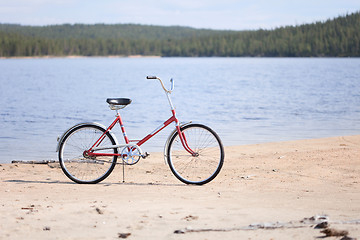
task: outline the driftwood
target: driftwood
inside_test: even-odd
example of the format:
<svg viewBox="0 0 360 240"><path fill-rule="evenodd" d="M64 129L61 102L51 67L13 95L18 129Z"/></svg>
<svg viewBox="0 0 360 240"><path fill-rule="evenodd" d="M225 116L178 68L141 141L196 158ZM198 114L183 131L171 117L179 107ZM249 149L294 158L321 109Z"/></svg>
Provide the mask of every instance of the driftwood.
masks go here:
<svg viewBox="0 0 360 240"><path fill-rule="evenodd" d="M51 160L35 161L26 161L18 160L14 160L10 163L15 164L43 164L54 163L56 162L55 160Z"/></svg>
<svg viewBox="0 0 360 240"><path fill-rule="evenodd" d="M360 224L360 219L356 220L344 221L329 221L328 216L317 216L319 215L309 218L305 218L299 221L282 222L264 223L256 223L241 227L225 228L212 228L194 229L189 227L184 229L175 230L174 233L177 234L181 234L199 232L223 232L240 231L244 231L264 229L266 230L277 229L284 228L282 229L301 228L307 228L311 227L316 228L322 228L318 226L324 225L323 229L324 228L328 228L329 223L340 224ZM341 236L345 236L348 234L346 231L343 231L343 234L346 232L346 235Z"/></svg>

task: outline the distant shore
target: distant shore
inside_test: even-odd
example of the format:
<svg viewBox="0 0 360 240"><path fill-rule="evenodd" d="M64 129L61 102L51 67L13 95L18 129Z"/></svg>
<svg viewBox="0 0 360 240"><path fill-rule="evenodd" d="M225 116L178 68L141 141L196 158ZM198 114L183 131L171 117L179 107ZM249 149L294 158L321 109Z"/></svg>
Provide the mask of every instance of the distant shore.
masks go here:
<svg viewBox="0 0 360 240"><path fill-rule="evenodd" d="M356 40L360 35L358 23L360 18L359 11L323 21L293 26L285 26L267 30L262 29L239 31L199 29L177 26L164 26L124 24L69 24L42 26L25 26L10 24L0 24L2 43L0 50L3 56L22 55L67 55L71 54L82 55L118 55L141 54L178 57L209 57L213 56L232 57L244 57L248 56L259 57L353 57L360 57L360 51ZM335 32L333 28L341 30Z"/></svg>
<svg viewBox="0 0 360 240"><path fill-rule="evenodd" d="M2 59L67 59L71 59L92 58L164 58L165 56L147 55L118 55L100 56L102 55L96 56L82 56L78 55L60 56L54 56L49 55L45 56L24 56L4 57L0 57L0 61ZM240 56L242 57L214 56L205 57L201 56L191 56L193 57L185 56L181 57L184 58L320 58L360 58L360 57L341 57L323 56L301 57L277 57L257 56ZM165 57L168 58L179 58L179 56L167 56Z"/></svg>
<svg viewBox="0 0 360 240"><path fill-rule="evenodd" d="M57 56L48 55L44 56L23 56L5 57L0 57L0 59L44 59L63 58L75 59L78 58L161 58L161 56L157 56L135 55L127 55L129 56L123 55L118 55L100 56L83 56L77 55L61 56Z"/></svg>
<svg viewBox="0 0 360 240"><path fill-rule="evenodd" d="M143 239L259 239L296 240L325 238L324 230L345 235L352 238L360 236L360 144L360 135L226 147L226 156L223 168L218 176L210 183L202 186L191 186L183 184L174 177L166 164L161 153L151 153L149 158L142 160L134 166L125 166L125 183L122 182L122 169L119 165L105 181L95 185L85 185L75 184L65 176L56 162L45 164L0 164L0 191L1 195L0 226L1 236L5 239L108 239L114 238ZM326 239L335 240L342 237L329 235Z"/></svg>

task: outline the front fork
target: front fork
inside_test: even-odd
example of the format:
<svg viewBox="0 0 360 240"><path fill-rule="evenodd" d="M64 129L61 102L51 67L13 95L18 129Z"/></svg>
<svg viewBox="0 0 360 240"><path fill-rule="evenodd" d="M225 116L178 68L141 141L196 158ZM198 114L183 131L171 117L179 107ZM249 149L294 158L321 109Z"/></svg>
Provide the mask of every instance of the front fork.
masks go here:
<svg viewBox="0 0 360 240"><path fill-rule="evenodd" d="M185 135L184 132L182 132L180 127L178 126L176 126L177 131L182 144L185 150L189 153L194 157L198 157L199 155L198 153L192 150L189 146Z"/></svg>

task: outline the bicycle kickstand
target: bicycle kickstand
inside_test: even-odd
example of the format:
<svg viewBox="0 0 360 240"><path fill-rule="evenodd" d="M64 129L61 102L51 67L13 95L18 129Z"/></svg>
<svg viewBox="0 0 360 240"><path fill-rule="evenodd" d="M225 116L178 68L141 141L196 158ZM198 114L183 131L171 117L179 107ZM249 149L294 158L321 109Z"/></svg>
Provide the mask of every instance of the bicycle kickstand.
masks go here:
<svg viewBox="0 0 360 240"><path fill-rule="evenodd" d="M123 169L123 183L125 183L125 163L124 162L122 163Z"/></svg>

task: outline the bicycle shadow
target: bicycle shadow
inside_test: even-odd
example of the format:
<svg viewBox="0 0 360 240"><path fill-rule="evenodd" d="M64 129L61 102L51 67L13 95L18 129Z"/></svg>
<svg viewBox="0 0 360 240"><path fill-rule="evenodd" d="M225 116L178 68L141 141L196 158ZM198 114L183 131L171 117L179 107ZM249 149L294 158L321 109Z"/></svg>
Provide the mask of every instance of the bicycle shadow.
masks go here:
<svg viewBox="0 0 360 240"><path fill-rule="evenodd" d="M185 187L189 185L182 184L178 183L180 184L161 183L142 183L126 182L119 182L117 183L102 183L106 185L105 186L117 185L121 185L138 186L170 186Z"/></svg>
<svg viewBox="0 0 360 240"><path fill-rule="evenodd" d="M124 182L118 182L114 183L104 182L103 183L91 184L85 184L88 185L98 185L106 187L108 186L117 185L139 186L170 186L175 187L173 186L180 187L184 187L189 186L185 184L181 184L159 183L144 183ZM3 182L15 183L20 184L27 184L31 183L44 184L63 184L82 185L77 183L69 181L70 182L60 181L56 181L36 180L23 180L14 179L10 180L4 180Z"/></svg>
<svg viewBox="0 0 360 240"><path fill-rule="evenodd" d="M18 183L26 184L29 183L35 183L44 184L48 183L49 184L72 184L71 182L57 181L50 181L42 180L38 181L32 180L20 180L15 179L11 180L5 180L2 182Z"/></svg>

